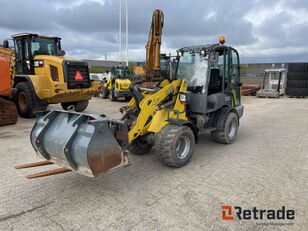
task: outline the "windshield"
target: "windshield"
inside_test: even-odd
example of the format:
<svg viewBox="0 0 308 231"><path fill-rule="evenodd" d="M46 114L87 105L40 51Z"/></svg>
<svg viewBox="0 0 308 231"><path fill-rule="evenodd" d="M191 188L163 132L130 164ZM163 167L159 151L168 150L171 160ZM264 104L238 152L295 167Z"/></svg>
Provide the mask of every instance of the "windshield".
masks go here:
<svg viewBox="0 0 308 231"><path fill-rule="evenodd" d="M32 56L39 55L47 55L56 56L58 52L56 40L52 39L37 38L32 40L31 41L31 50Z"/></svg>
<svg viewBox="0 0 308 231"><path fill-rule="evenodd" d="M124 67L115 67L117 68L112 68L111 73L112 71L112 75L117 78L128 78L128 69Z"/></svg>
<svg viewBox="0 0 308 231"><path fill-rule="evenodd" d="M184 53L184 54L180 59L178 66L177 78L182 79L186 79L188 83L188 85L192 87L196 87L198 86L202 87L205 85L207 78L208 64L208 60L207 56L205 57L198 54L200 53Z"/></svg>
<svg viewBox="0 0 308 231"><path fill-rule="evenodd" d="M162 77L173 79L175 77L176 73L177 65L178 61L175 56L167 56L163 58L161 56L160 61L160 73Z"/></svg>

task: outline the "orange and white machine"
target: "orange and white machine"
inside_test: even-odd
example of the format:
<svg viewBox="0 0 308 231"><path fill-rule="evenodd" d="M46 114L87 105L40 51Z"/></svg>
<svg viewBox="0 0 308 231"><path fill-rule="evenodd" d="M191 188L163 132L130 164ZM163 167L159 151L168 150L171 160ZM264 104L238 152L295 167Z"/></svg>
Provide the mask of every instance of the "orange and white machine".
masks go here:
<svg viewBox="0 0 308 231"><path fill-rule="evenodd" d="M10 74L10 69L9 62L7 59L0 57L0 126L12 124L16 124L18 117L15 105L16 104L6 99L10 96L12 92Z"/></svg>

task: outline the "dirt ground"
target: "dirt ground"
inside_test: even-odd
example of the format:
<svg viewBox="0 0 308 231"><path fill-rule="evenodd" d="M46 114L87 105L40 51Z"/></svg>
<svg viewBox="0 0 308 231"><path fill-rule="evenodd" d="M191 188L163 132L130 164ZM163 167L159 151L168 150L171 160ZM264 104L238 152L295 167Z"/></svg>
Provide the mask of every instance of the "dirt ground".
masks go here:
<svg viewBox="0 0 308 231"><path fill-rule="evenodd" d="M243 97L245 109L236 142L231 145L216 144L209 135L202 135L190 163L183 168L173 169L163 166L158 160L152 151L146 156L131 156L132 166L108 173L93 179L73 173L69 173L32 180L25 179L24 175L54 167L48 166L33 169L15 170L14 165L38 160L29 140L29 135L35 120L20 119L16 125L0 127L0 230L306 230L308 225L308 99L283 98L279 99L257 99L253 97ZM295 220L281 220L271 223L267 220L235 220L223 221L221 217L222 205L240 206L244 209L279 209L283 207L295 210ZM108 100L96 98L91 101L86 113L106 114L113 117L119 117L118 109L124 102L113 103Z"/></svg>

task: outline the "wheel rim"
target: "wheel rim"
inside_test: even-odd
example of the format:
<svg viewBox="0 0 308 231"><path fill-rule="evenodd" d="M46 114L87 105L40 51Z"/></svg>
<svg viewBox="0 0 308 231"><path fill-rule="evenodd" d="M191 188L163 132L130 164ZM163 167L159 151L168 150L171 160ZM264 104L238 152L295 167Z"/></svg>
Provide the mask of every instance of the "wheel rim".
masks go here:
<svg viewBox="0 0 308 231"><path fill-rule="evenodd" d="M18 95L18 103L21 110L25 110L27 106L27 98L25 93L24 92L20 92Z"/></svg>
<svg viewBox="0 0 308 231"><path fill-rule="evenodd" d="M176 154L179 159L184 159L188 154L189 153L191 144L190 141L189 137L186 136L182 136L178 139L176 147Z"/></svg>
<svg viewBox="0 0 308 231"><path fill-rule="evenodd" d="M228 131L228 136L232 138L235 134L236 132L236 122L234 118L230 123Z"/></svg>

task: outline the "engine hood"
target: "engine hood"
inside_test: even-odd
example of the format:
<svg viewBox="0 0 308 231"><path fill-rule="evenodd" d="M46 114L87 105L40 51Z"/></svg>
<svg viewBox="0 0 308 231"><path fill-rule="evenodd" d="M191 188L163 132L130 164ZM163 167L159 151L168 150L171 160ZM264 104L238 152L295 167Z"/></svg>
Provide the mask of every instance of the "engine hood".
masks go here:
<svg viewBox="0 0 308 231"><path fill-rule="evenodd" d="M38 55L34 57L34 60L43 60L52 62L61 63L61 65L63 61L82 61L82 60L70 57L61 56L57 56L43 55Z"/></svg>

